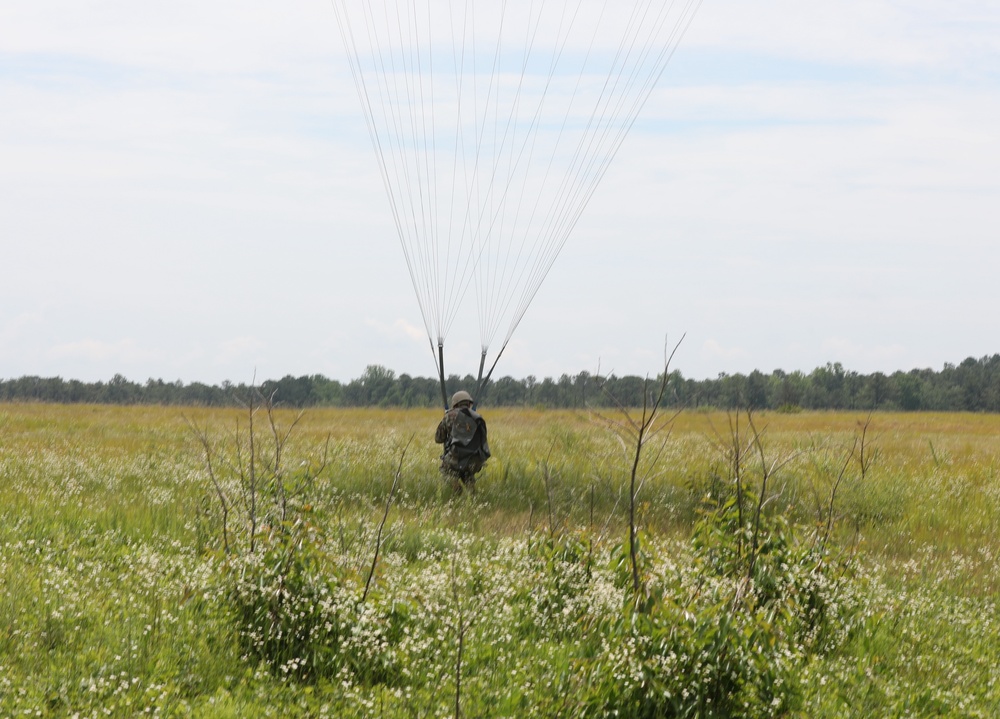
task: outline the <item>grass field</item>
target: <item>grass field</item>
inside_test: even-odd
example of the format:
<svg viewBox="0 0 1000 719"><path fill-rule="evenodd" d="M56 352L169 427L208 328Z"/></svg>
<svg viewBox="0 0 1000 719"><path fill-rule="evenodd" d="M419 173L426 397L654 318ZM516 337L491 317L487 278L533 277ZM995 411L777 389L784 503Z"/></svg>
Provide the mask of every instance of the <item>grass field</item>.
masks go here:
<svg viewBox="0 0 1000 719"><path fill-rule="evenodd" d="M473 493L456 496L438 474L435 411L319 410L306 412L283 441L297 414L276 411L277 443L263 411L254 418L254 479L249 479L248 412L193 408L0 405L0 716L410 716L1000 717L1000 568L1000 417L991 415L874 414L864 438L870 464L862 474L856 446L868 416L846 412L757 415L755 443L744 418L718 413L683 413L645 454L637 499L642 583L637 591L627 576L629 446L594 415L559 411L486 409L493 457ZM737 497L731 453L735 419L746 454L738 475L746 493ZM758 498L763 519L753 524Z"/></svg>

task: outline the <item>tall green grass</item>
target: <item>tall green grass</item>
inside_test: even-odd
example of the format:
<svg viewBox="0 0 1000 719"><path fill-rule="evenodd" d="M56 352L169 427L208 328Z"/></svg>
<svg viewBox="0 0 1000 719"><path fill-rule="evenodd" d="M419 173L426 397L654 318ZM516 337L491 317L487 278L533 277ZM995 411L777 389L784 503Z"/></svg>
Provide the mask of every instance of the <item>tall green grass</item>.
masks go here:
<svg viewBox="0 0 1000 719"><path fill-rule="evenodd" d="M439 413L420 410L317 410L305 414L288 444L288 458L315 457L329 438L330 458L310 493L305 520L313 529L300 580L312 583L295 595L308 597L319 645L342 647L341 656L326 655L322 676L269 662L247 634L240 607L253 606L261 623L275 611L265 595L235 594L234 576L260 577L250 565L221 553L219 513L190 422L224 443L247 418L238 410L30 405L0 406L0 716L369 716L454 715L458 634L465 634L463 716L547 716L606 712L640 654L621 654L629 639L597 618L620 615L627 595L614 582L615 546L625 539L627 461L619 441L585 413L526 410L487 411L493 457L472 495L454 496L438 472L433 433ZM856 615L836 650L799 662L781 681L797 681L796 702L775 705L767 716L996 716L1000 710L1000 672L994 659L1000 636L997 612L1000 500L1000 417L989 415L875 414L870 423L878 458L863 482L852 468L838 489L836 535L839 560L854 558L849 596ZM688 596L708 622L715 614L689 591L701 561L689 540L704 511L727 492L727 466L719 450L731 426L726 414L690 413L679 416L656 467L648 467L638 499L653 576L661 576L666 599ZM774 479L767 511L791 521L803 547L819 524L845 453L867 416L847 413L763 414L756 419L768 456L792 458ZM370 602L358 604L393 478L408 443ZM278 424L288 425L297 415L278 411ZM566 696L589 698L576 706Z"/></svg>

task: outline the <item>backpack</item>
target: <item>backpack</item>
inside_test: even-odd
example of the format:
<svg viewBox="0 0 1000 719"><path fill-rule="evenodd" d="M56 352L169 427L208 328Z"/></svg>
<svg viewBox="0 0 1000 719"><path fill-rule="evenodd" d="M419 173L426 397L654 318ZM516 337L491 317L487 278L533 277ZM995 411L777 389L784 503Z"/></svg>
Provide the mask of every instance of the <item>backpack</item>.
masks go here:
<svg viewBox="0 0 1000 719"><path fill-rule="evenodd" d="M452 424L450 438L445 448L445 454L451 457L458 470L472 469L476 472L491 456L487 439L487 428L485 420L477 412L468 408L462 408L456 411Z"/></svg>

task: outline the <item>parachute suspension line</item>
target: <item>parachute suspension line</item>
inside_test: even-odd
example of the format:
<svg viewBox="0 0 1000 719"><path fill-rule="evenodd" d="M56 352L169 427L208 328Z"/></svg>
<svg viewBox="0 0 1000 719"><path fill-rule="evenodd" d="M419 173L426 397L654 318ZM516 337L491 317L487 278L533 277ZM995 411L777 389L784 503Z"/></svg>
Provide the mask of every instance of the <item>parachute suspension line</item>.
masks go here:
<svg viewBox="0 0 1000 719"><path fill-rule="evenodd" d="M490 185L484 189L479 179L479 170L484 154L484 148L490 135L490 119L492 115L492 144L488 155L494 158L491 170L495 172L498 160L496 129L498 123L500 84L498 76L503 47L503 32L507 3L503 0L500 6L500 20L498 24L489 81L487 86L481 122L476 122L476 161L474 171L476 179L476 206L480 208L478 216L473 216L471 199L467 204L465 224L471 236L472 251L469 258L473 262L470 271L470 279L476 277L484 266L481 260L490 238L482 233L482 214L487 209L481 194L485 194L487 202L492 206L493 198ZM481 281L472 283L475 289L477 309L481 327L485 292ZM482 336L480 331L480 339L482 344Z"/></svg>
<svg viewBox="0 0 1000 719"><path fill-rule="evenodd" d="M596 154L600 159L597 169L592 171L589 183L580 185L580 198L577 203L577 209L569 218L569 224L561 234L567 238L578 221L583 211L635 122L670 60L680 40L690 23L702 0L688 0L680 18L671 30L668 40L653 63L651 72L645 79L627 112L623 112L626 122L620 126L612 137L603 153ZM654 44L657 34L666 22L668 12L664 11L657 19L643 52L644 62ZM634 78L637 72L633 72L633 78L630 87L635 85ZM621 113L620 106L616 111ZM667 9L673 7L673 2Z"/></svg>
<svg viewBox="0 0 1000 719"><path fill-rule="evenodd" d="M433 41L433 25L429 3L427 9L427 38L428 54L427 58L428 90L430 109L430 145L428 149L427 112L421 112L421 125L424 153L424 165L429 207L426 208L426 219L425 232L430 242L431 255L430 262L436 266L439 258L438 248L437 195L436 135L434 82ZM416 16L417 12L414 7L414 46L416 50L420 97L420 107L424 107L425 90L420 51L420 35ZM433 280L435 287L441 279L435 275Z"/></svg>
<svg viewBox="0 0 1000 719"><path fill-rule="evenodd" d="M537 133L533 131L538 125L546 98L579 12L580 4L577 9L566 29L566 34L562 36L562 29L566 21L565 5L560 22L560 31L555 34L557 40L549 66L545 87L528 130L531 135L527 136L519 154L519 161L531 140L525 167L530 166L537 142ZM513 245L508 245L503 272L498 273L506 279L501 290L496 291L498 311L493 312L494 319L486 334L491 342L514 297L513 292L517 278L514 272L508 275L506 269L510 262ZM556 149L549 158L541 185L546 187L554 162L558 148L566 129L566 125L573 103L572 98L556 139ZM528 233L523 233L513 263L514 268L521 267L523 254L530 238ZM526 181L522 186L515 212L514 224L516 225L527 189ZM543 194L537 192L532 211L527 222L531 227ZM505 192L505 196L515 178L511 173ZM572 97L575 99L580 83L579 77Z"/></svg>
<svg viewBox="0 0 1000 719"><path fill-rule="evenodd" d="M473 204L471 200L466 204L466 214L463 229L468 229L472 246L469 260L473 260L470 274L475 277L482 266L480 261L488 238L484 238L481 231L481 216L484 206L482 185L479 179L479 167L484 154L484 148L489 136L490 118L493 114L495 127L495 114L499 108L499 88L497 80L497 72L502 51L503 26L502 21L498 25L489 80L485 93L482 121L476 123L476 161L474 171L476 182L476 207L481 208L477 218L472 211ZM480 281L472 282L475 291L477 308L481 327L484 290ZM490 154L496 163L496 141L494 129ZM506 1L500 4L500 16L505 19ZM486 202L492 203L492 196L486 187ZM498 97L494 103L494 91Z"/></svg>
<svg viewBox="0 0 1000 719"><path fill-rule="evenodd" d="M480 212L473 229L473 244L477 247L468 259L474 270L478 268L484 280L477 284L477 294L481 297L489 295L480 289L489 286L489 271L490 263L482 261L494 233L495 215L491 224L484 230L483 216L491 214L488 207L483 206L480 200ZM519 104L519 94L523 86L523 78L530 47L530 43L521 74L521 81L518 87L517 101L512 104L511 113L507 118L505 132L501 143L496 141L498 127L500 123L499 109L499 100L495 101L494 118L494 163L491 169L491 178L486 191L491 203L497 202L493 188L496 182L497 172L501 164L511 126ZM497 79L497 65L502 37L498 37L497 51L494 55L493 70L487 96L488 100L495 91L499 95L499 83ZM486 120L489 116L489 106L483 114L484 121L478 124L478 135L480 139L477 148L477 173L481 159ZM484 306L480 300L480 318L484 318ZM482 188L482 183L478 181L475 186L478 193ZM498 200L501 206L505 199L505 195ZM467 208L471 209L471 200ZM529 26L529 36L532 34ZM487 255L488 260L493 255Z"/></svg>
<svg viewBox="0 0 1000 719"><path fill-rule="evenodd" d="M481 234L481 219L470 227L474 195L478 206L482 206L483 187L479 177L479 169L483 159L483 151L491 105L493 93L499 91L499 81L503 34L505 25L508 0L503 0L499 9L500 17L498 22L490 74L490 80L485 93L484 104L481 117L478 108L478 85L475 81L477 71L476 60L478 56L476 45L475 18L473 18L473 80L472 84L474 105L473 115L475 119L475 152L473 170L473 180L468 186L462 231L463 238L470 232L470 251L459 276L463 278L463 284L454 298L455 315L474 278L476 270L480 265L480 260L489 238ZM486 195L492 199L491 186L486 188ZM476 2L472 2L474 12Z"/></svg>
<svg viewBox="0 0 1000 719"><path fill-rule="evenodd" d="M426 283L435 276L428 268L425 254L417 251L420 232L412 201L406 204L408 220L404 221L392 184L393 176L400 189L405 188L412 198L413 180L403 147L402 119L397 112L401 95L397 79L395 54L382 52L382 46L391 44L379 42L377 25L370 2L363 5L369 41L378 72L374 73L378 98L381 102L384 132L380 133L371 97L360 61L361 55L345 4L343 0L336 6L346 46L353 52L351 66L371 136L390 201L400 240L428 334L431 337L434 309L430 304L431 293ZM392 28L386 8L386 28ZM413 235L406 229L413 226ZM380 140L384 134L387 144ZM405 57L401 54L400 59L405 61ZM397 29L400 22L397 15ZM420 173L417 165L415 172Z"/></svg>
<svg viewBox="0 0 1000 719"><path fill-rule="evenodd" d="M499 93L498 66L501 50L503 25L507 3L504 2L501 9L500 31L497 37L489 86L486 95L486 105L483 112L483 121L476 123L477 132L476 157L474 172L477 177L482 158L487 122L490 112L490 101L494 94ZM473 250L467 258L464 269L471 271L462 273L467 279L466 285L458 297L460 301L473 277L472 271L478 268L489 267L489 263L482 263L483 256L489 245L493 230L491 225L483 232L483 215L487 213L488 207L482 207L479 216L470 232L474 232L472 239ZM496 159L492 168L491 180L486 190L491 202L495 202L493 188L501 158L501 151L494 151ZM481 200L482 182L477 179L474 183L470 183L470 191L475 193L479 206L483 204ZM465 228L469 227L469 212L473 206L471 193L467 205ZM498 100L494 102L494 126L499 128ZM507 120L508 127L519 104L515 103ZM523 79L527 63L526 55L518 91L523 87ZM506 143L506 132L503 143L498 143L494 140L494 146L498 146L501 150ZM481 294L481 283L476 285L477 293ZM501 205L506 199L505 195L499 201ZM494 128L494 138L497 134ZM473 51L474 59L477 54ZM480 117L478 111L475 116ZM456 309L459 302L455 302Z"/></svg>
<svg viewBox="0 0 1000 719"><path fill-rule="evenodd" d="M460 246L464 249L468 230L470 213L473 202L473 195L479 196L479 188L477 183L479 158L481 154L479 150L479 111L480 99L476 80L479 72L477 35L476 30L478 26L475 2L469 2L464 17L462 44L463 55L462 72L456 80L462 98L466 92L465 81L465 65L467 47L471 70L471 113L474 120L471 136L467 138L465 115L460 113L456 119L461 139L462 155L462 169L464 184L462 221L458 231ZM465 255L465 262L456 265L456 276L461 278L462 285L458 285L458 294L449 299L456 311L464 296L472 279L472 252ZM469 154L471 148L475 150L473 167L469 168ZM456 219L453 205L452 218Z"/></svg>
<svg viewBox="0 0 1000 719"><path fill-rule="evenodd" d="M579 183L575 204L579 207L587 203L578 201L582 198L589 199L624 139L631 124L628 120L637 116L639 102L652 88L648 86L640 89L631 107L625 110L625 106L636 85L640 70L648 60L649 50L663 24L660 18L654 25L628 77L623 80L623 75L630 57L634 55L639 42L638 33L641 21L648 16L649 6L647 5L640 19L635 12L630 24L634 25L636 34L632 36L628 49L622 53L625 37L619 51L621 65L614 75L614 82L607 93L608 101L605 107L611 107L610 118L624 117L626 121L616 128L612 121L605 122L602 131L591 138L590 146L584 155L591 157L584 171L588 181ZM616 94L618 98L616 105L610 105ZM624 89L618 90L624 83ZM668 16L663 12L662 18Z"/></svg>
<svg viewBox="0 0 1000 719"><path fill-rule="evenodd" d="M463 0L460 4L465 9L462 18L461 54L456 58L456 50L457 46L454 19L451 23L451 38L452 60L453 66L458 69L454 72L455 82L456 109L455 118L455 138L452 162L451 185L448 208L453 208L455 203L459 168L459 156L465 157L465 146L462 122L463 104L463 79L466 59L466 47L469 17L469 7ZM446 265L450 271L452 243L455 230L455 217L452 210L448 215L448 228L446 236ZM463 161L463 183L468 184L468 173ZM449 0L449 17L453 19L452 6L452 0Z"/></svg>
<svg viewBox="0 0 1000 719"><path fill-rule="evenodd" d="M529 127L524 141L517 152L517 161L514 166L519 165L527 152L525 167L530 166L537 142L536 130L557 69L578 16L580 5L577 4L576 10L567 25L567 12L564 4L554 47L544 88ZM529 233L523 233L517 251L513 254L513 243L507 246L507 251L504 257L503 270L497 273L497 277L503 279L502 284L493 284L493 296L497 298L493 310L487 314L495 319L488 323L484 333L487 338L483 345L488 345L499 328L499 323L514 299L513 292L515 282L518 278L513 271L507 275L507 267L512 264L516 268L522 264L522 256L530 238ZM514 215L514 225L517 225L528 183L524 182L521 188ZM566 129L567 121L572 109L573 102L571 101L557 136L556 147L560 144ZM533 36L531 41L525 41L527 49L522 67L521 87L523 83L530 52L534 42ZM557 152L553 152L549 159L541 186L546 186ZM516 177L511 169L501 198L505 200ZM534 208L529 216L528 225L532 223L541 200L541 194L536 193ZM573 94L574 100L581 84L579 79ZM596 31L590 42L592 48ZM496 224L495 216L490 227ZM514 149L512 145L511 158L514 154ZM499 246L497 259L499 263Z"/></svg>
<svg viewBox="0 0 1000 719"><path fill-rule="evenodd" d="M579 212L573 212L575 202L568 202L568 196L564 191L563 196L563 204L568 203L568 207L563 207L563 212L554 213L554 219L550 220L549 243L553 246L540 253L538 258L540 268L544 269L550 266L566 238L568 229L575 225L575 218L578 218ZM486 235L491 234L492 230L487 229L484 236L481 223L480 228L477 232L479 233L479 242L476 251L471 259L473 264L485 268L487 280L486 285L496 287L498 279L503 277L503 271L495 273L493 283L489 282L489 268L493 259L487 262L482 262L482 254L485 248ZM582 194L584 198L590 197L593 185L580 178L586 177L581 169L578 165L576 174L577 180L577 185L585 190ZM481 317L485 318L493 314L497 314L493 310L493 304L481 310ZM511 163L514 153L512 149L508 158L508 167L514 167ZM528 238L524 235L519 249L519 253L524 247ZM509 170L509 175L508 186L514 179L514 173ZM491 221L490 227L496 226L496 213ZM529 282L529 291L526 296L531 297L535 294L530 291L530 284L535 284ZM511 248L509 248L506 257L508 261L511 256ZM539 273L537 282L544 278L544 273ZM507 301L502 304L505 308L512 299L512 295ZM488 340L490 335L496 330L489 330L489 335L483 338ZM532 143L529 147L534 148L534 140L537 138L532 138ZM480 154L484 143L479 142ZM527 144L522 145L522 154ZM499 117L494 109L494 117ZM525 190L526 185L522 189L522 195ZM477 186L477 190L481 190L481 186ZM505 195L501 199L501 203L505 199ZM611 126L605 126L605 131ZM559 231L560 225L564 231ZM591 163L591 170L595 164ZM488 345L489 341L482 343ZM499 293L502 298L504 293ZM619 77L622 75L619 69ZM560 217L564 218L561 220L557 219ZM506 262L503 268L506 269ZM572 181L568 186L572 186ZM495 256L499 258L499 253ZM499 119L495 120L498 124ZM520 254L516 255L519 259ZM500 232L502 232L502 223L501 228ZM497 253L500 251L498 247ZM591 145L595 144L592 141ZM494 171L494 178L496 173ZM491 293L484 293L488 295Z"/></svg>
<svg viewBox="0 0 1000 719"><path fill-rule="evenodd" d="M622 49L626 44L637 15L637 7L633 5L633 11L625 32L619 42L615 57L609 74L605 79L600 95L592 110L584 133L578 143L570 165L570 170L563 179L559 194L559 210L550 216L548 235L549 240L546 245L547 252L538 258L541 262L558 244L561 234L559 230L562 220L573 205L572 190L583 185L589 168L585 158L596 158L600 153L594 148L601 146L596 140L596 133L591 132L592 128L610 127L615 120L615 114L608 112L609 102L617 87L617 82L611 84L611 78L615 76L615 69L622 60ZM617 75L620 79L620 68Z"/></svg>
<svg viewBox="0 0 1000 719"><path fill-rule="evenodd" d="M461 251L456 258L455 265L451 264L451 245L454 234L453 228L454 216L453 211L450 218L447 261L446 266L437 266L447 280L451 280L437 295L442 314L441 333L446 335L458 312L462 299L471 281L469 274L470 257L466 257L463 264ZM464 131L462 127L462 115L459 111L456 115L456 156L453 161L452 182L452 201L450 206L454 207L454 191L456 183L458 160L457 147L464 147ZM462 86L462 79L464 75L465 51L468 23L468 12L465 13L463 24L462 61L460 67L461 71L456 73L456 96L461 108ZM455 39L452 31L452 51L454 56ZM470 3L473 14L475 3ZM473 50L473 64L475 59L475 50ZM459 236L464 236L464 230ZM475 22L473 17L473 27Z"/></svg>
<svg viewBox="0 0 1000 719"><path fill-rule="evenodd" d="M466 6L463 16L462 31L462 55L455 57L457 43L453 21L451 36L452 61L455 68L455 101L458 109L455 113L455 131L454 154L452 162L451 197L449 207L454 208L456 195L459 157L465 158L464 149L460 154L459 149L465 147L463 120L463 83L466 55L465 50L469 25L469 15L475 12L474 3L468 3L473 7ZM438 294L443 314L443 332L448 332L457 314L461 302L457 299L467 286L466 270L463 266L461 247L462 232L458 233L458 251L453 265L451 259L451 250L455 234L455 218L453 210L449 215L448 246L447 262L443 272L448 277L447 289ZM463 175L467 178L467 172L463 166ZM449 0L449 10L453 6ZM474 16L471 25L475 26ZM473 50L473 62L475 57Z"/></svg>
<svg viewBox="0 0 1000 719"><path fill-rule="evenodd" d="M405 53L401 50L401 59L404 69L416 67L415 79L413 72L405 72L407 103L410 109L409 115L414 169L414 181L417 188L422 231L415 227L415 237L422 237L426 239L424 261L428 267L432 266L435 253L429 206L430 198L429 153L427 141L427 124L426 111L420 111L425 107L424 76L422 71L421 40L418 11L414 4L411 12L407 13L406 37L410 40L409 65ZM427 280L430 293L434 293L436 284L440 279L437 274L427 271ZM397 15L400 38L403 38L404 29ZM440 334L440 316L436 319ZM420 151L421 145L423 149L422 157Z"/></svg>
<svg viewBox="0 0 1000 719"><path fill-rule="evenodd" d="M485 301L480 304L480 340L485 352L491 342L490 318L495 316L496 290L498 282L506 275L507 267L499 263L504 243L496 239L505 237L506 203L511 181L516 175L522 153L517 152L520 114L529 64L534 53L546 3L541 0L536 11L534 0L527 10L527 17L522 38L517 39L523 48L516 86L506 117L500 118L500 82L497 83L497 98L493 129L494 145L494 161L489 182L490 208L483 207L479 219L479 232L484 234L490 243L490 250L486 263L481 263L481 286L488 289L484 292ZM498 198L495 189L499 178L507 177L506 182L500 182L502 192ZM512 222L512 233L516 228L516 214ZM486 217L490 219L484 230L483 224Z"/></svg>
<svg viewBox="0 0 1000 719"><path fill-rule="evenodd" d="M444 340L465 307L471 284L476 296L482 354L476 394L483 392L499 359L610 166L702 2L697 0L552 0L333 0L366 124L442 384L443 402L447 404L443 357ZM490 347L504 323L509 323L502 347L484 377Z"/></svg>
<svg viewBox="0 0 1000 719"><path fill-rule="evenodd" d="M621 146L665 69L700 5L702 0L687 0L680 18L672 29L668 41L663 46L627 112L620 110L625 100L620 100L615 111L624 116L624 121L607 140L612 127L611 121L607 123L601 136L604 147L602 151L594 153L587 181L579 183L576 199L568 204L574 209L563 216L562 225L557 231L553 230L551 236L556 238L556 242L548 248L551 252L547 258L543 251L536 259L536 276L525 285L525 292L511 323L507 336L507 342L522 319L542 282L581 216L583 211ZM668 12L661 13L648 37L643 57L647 56L666 20ZM634 80L638 70L634 69L632 75ZM632 81L627 90L637 84Z"/></svg>
<svg viewBox="0 0 1000 719"><path fill-rule="evenodd" d="M427 97L425 89L419 12L416 5L407 4L406 27L397 19L401 65L405 82L407 104L409 108L410 136L410 151L413 157L414 175L417 190L422 230L415 228L414 239L423 262L425 287L429 301L438 294L440 282L448 280L436 271L438 254L433 219L434 206L433 193L434 186L431 177L434 154L428 144ZM439 337L442 333L442 319L439 307L435 307L435 330ZM433 89L433 74L432 59L428 57L430 80L429 84ZM432 122L434 99L432 93L430 99ZM429 43L431 30L428 26L427 31Z"/></svg>
<svg viewBox="0 0 1000 719"><path fill-rule="evenodd" d="M587 201L596 189L597 184L606 172L611 162L623 143L625 138L638 119L639 114L651 95L652 91L665 70L682 37L690 25L695 13L700 5L702 0L687 0L683 11L681 20L672 28L669 40L663 47L656 61L654 68L655 72L648 77L641 91L637 96L634 104L630 111L628 123L622 127L614 141L612 150L604 160L603 165L595 176L595 180L587 193ZM574 226L579 217L579 212L577 218L573 222Z"/></svg>
<svg viewBox="0 0 1000 719"><path fill-rule="evenodd" d="M410 252L405 240L406 234L400 200L397 196L391 181L390 171L386 158L387 153L381 139L369 89L360 60L361 54L358 48L357 41L344 0L339 0L333 4L337 16L343 42L348 49L348 63L356 89L361 100L366 127L374 148L380 172L400 241L403 247L407 268L415 287L419 306L429 337L431 333L431 327L428 321L431 309L420 292L417 283L417 277ZM377 85L378 95L382 102L384 113L385 103L385 95L381 87ZM370 43L373 23L368 22ZM379 61L384 69L384 60L380 52ZM394 157L390 142L389 157ZM399 182L399 171L396 167L396 178ZM370 5L365 8L370 11Z"/></svg>
<svg viewBox="0 0 1000 719"><path fill-rule="evenodd" d="M446 335L455 319L463 299L474 279L474 271L478 265L487 240L477 232L470 241L473 248L466 256L464 262L455 263L453 272L450 260L444 274L446 280L451 279L447 289L441 291L438 296L442 317L440 323L440 334ZM482 183L478 181L467 182L468 189L464 227L460 236L464 237L469 225L469 213L475 196L477 204L482 204ZM482 162L486 122L477 120L475 124L475 161L473 169L474 178L478 175L479 167ZM507 0L502 5L497 42L494 50L490 88L496 88L503 28L503 21ZM483 113L484 121L489 115L493 90L491 89L486 92ZM472 82L474 107L478 104L477 84ZM475 47L475 35L473 32L473 73L475 77L475 62L477 54ZM465 45L468 38L466 33L463 37L463 69ZM462 139L461 143L464 147L464 129L458 133ZM478 109L473 111L476 118L480 117ZM461 128L461 116L458 116L458 127ZM467 176L467 165L463 164L464 171ZM476 12L474 1L472 7L472 13ZM456 83L461 87L460 76ZM474 16L471 24L476 25Z"/></svg>
<svg viewBox="0 0 1000 719"><path fill-rule="evenodd" d="M525 285L520 304L508 335L521 319L569 235L565 219L573 216L573 209L579 198L573 190L587 186L588 171L592 169L594 158L600 157L601 152L594 147L602 144L594 139L597 135L591 132L591 128L604 126L604 131L613 126L620 106L609 113L610 101L618 87L621 73L635 40L629 41L631 30L635 23L638 10L634 8L629 24L629 30L621 38L610 75L606 79L598 101L594 106L581 142L577 146L570 167L561 184L555 211L550 214L544 236L543 250L537 254L530 279ZM623 47L630 43L630 49L623 60ZM617 71L615 82L611 84L611 78L616 76L615 67L619 67L619 60L622 64ZM582 144L589 138L587 145ZM592 160L586 163L588 156ZM627 87L623 94L627 94Z"/></svg>
<svg viewBox="0 0 1000 719"><path fill-rule="evenodd" d="M515 100L505 128L504 145L510 137L506 179L496 213L491 218L488 232L504 236L506 215L502 211L515 180L531 166L537 142L537 130L552 81L573 25L572 21L566 26L567 10L564 4L543 90L520 143L517 139L518 131L518 114L528 69L541 25L544 1L538 15L527 27L524 48ZM486 283L490 288L489 297L495 298L482 312L480 328L483 347L488 347L495 335L497 326L509 303L507 288L516 281L516 268L520 265L522 255L530 234L524 231L512 265L513 243L508 243L504 254L502 242L496 242L496 253L486 265L487 269L495 263L499 266L491 281L487 275ZM517 231L524 197L528 190L528 182L523 180L511 222L511 236ZM577 10L573 17L574 22L581 6L577 3Z"/></svg>
<svg viewBox="0 0 1000 719"><path fill-rule="evenodd" d="M526 290L531 294L532 285L536 283L540 283L555 257L555 253L551 251L551 248L545 250L545 244L542 244L543 249L539 253L536 259L536 270L537 278L528 282ZM575 103L575 99L580 87L580 80L579 77L572 95L573 99L568 106L566 114L563 119L557 139L557 146L561 141L563 136L565 135L567 123ZM548 87L551 83L551 79L554 72L555 65L560 59L562 52L562 46L557 44L558 51L553 55L553 63L550 72L546 91L542 94L547 94ZM507 298L504 302L502 316L514 298L513 294L506 291L499 293ZM551 172L556 155L554 152L550 157L547 166L545 174L545 180L542 184L547 184L547 178ZM521 254L528 238L523 236L516 259L516 264L520 264ZM535 203L530 215L531 219L537 215L540 200L540 196L536 196ZM593 48L593 44L596 36L596 29L594 35L591 37L586 57L588 59ZM550 245L555 242L560 238L553 239L551 230L548 234L549 238L546 242ZM572 175L565 178L561 186L564 188L572 177ZM521 202L523 202L523 196L526 188L522 186L522 200L518 205L518 213L520 213ZM567 37L576 19L575 13L574 17L567 31ZM607 2L605 2L601 15L601 20L607 9ZM534 139L533 139L529 156L534 153ZM538 273L538 264L543 268L544 272ZM490 329L491 333L496 331L499 327L494 324L494 329ZM563 189L558 196L565 196L565 189ZM565 24L565 11L561 22ZM587 60L585 60L583 70L586 66ZM508 250L508 259L510 256L510 250ZM534 220L529 219L529 224ZM550 220L550 224L554 221Z"/></svg>
<svg viewBox="0 0 1000 719"><path fill-rule="evenodd" d="M376 78L385 122L385 130L397 184L407 189L407 197L411 198L408 204L408 221L398 223L400 239L410 274L429 336L433 334L434 307L430 303L431 294L426 287L433 275L427 266L427 259L424 253L419 252L419 224L412 204L413 183L409 164L403 145L403 121L399 111L401 92L399 87L395 53L391 51L391 43L378 40L377 24L370 3L365 3L369 42L376 56L379 72L374 73ZM393 27L386 7L385 16L385 26L388 31ZM389 45L389 53L382 53L382 45ZM397 29L401 32L400 20L397 15L396 22ZM377 151L385 155L380 143ZM400 61L405 62L405 56L400 53ZM413 228L412 234L407 230L408 226ZM387 72L387 55L389 66Z"/></svg>
<svg viewBox="0 0 1000 719"><path fill-rule="evenodd" d="M506 154L507 170L503 195L488 208L482 208L478 220L478 232L488 239L498 236L504 237L503 219L497 229L497 217L501 216L508 191L518 163L514 162L519 112L527 69L534 49L544 5L543 1L536 17L533 13L534 1L529 9L529 20L526 24L518 84L505 121L502 139L498 144L497 139L500 122L498 97L493 130L495 152L489 187L491 200L500 167ZM481 280L476 288L486 288L479 291L480 341L485 353L492 339L489 329L491 324L490 319L494 315L495 301L490 300L497 296L497 282L506 275L507 265L502 265L493 273L494 264L499 262L502 246L502 242L492 241L489 246L496 248L494 253L491 249L486 262L479 262ZM483 228L484 214L491 218L484 234ZM499 96L499 82L496 90Z"/></svg>

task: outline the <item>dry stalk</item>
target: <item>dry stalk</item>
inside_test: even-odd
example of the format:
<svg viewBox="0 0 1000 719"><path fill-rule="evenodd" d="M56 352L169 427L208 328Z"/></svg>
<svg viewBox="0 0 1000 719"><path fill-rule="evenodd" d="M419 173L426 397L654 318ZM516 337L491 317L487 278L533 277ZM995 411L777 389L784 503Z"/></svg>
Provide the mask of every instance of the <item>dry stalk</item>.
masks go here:
<svg viewBox="0 0 1000 719"><path fill-rule="evenodd" d="M645 446L648 442L670 426L679 414L680 410L665 418L661 413L662 405L666 397L670 374L669 369L672 360L684 337L680 340L668 354L669 344L664 347L664 364L661 381L655 389L651 389L648 375L644 380L641 413L637 416L608 390L606 381L599 381L599 386L619 415L618 419L596 414L597 419L611 429L625 446L629 447L630 470L629 475L629 506L628 510L629 532L629 553L633 590L638 593L641 584L638 565L639 542L636 516L638 491L642 482L639 477L639 468ZM654 470L669 436L669 432L656 455L649 471Z"/></svg>
<svg viewBox="0 0 1000 719"><path fill-rule="evenodd" d="M365 584L364 591L358 604L364 603L368 595L372 579L376 569L382 543L384 527L388 516L393 498L400 479L403 465L407 451L413 440L413 435L403 450L397 467L386 503L384 513L378 528L372 562Z"/></svg>

